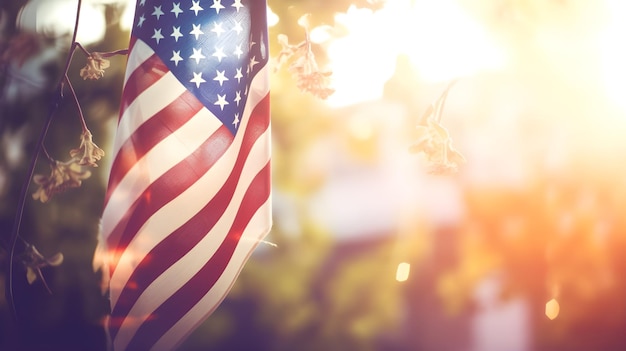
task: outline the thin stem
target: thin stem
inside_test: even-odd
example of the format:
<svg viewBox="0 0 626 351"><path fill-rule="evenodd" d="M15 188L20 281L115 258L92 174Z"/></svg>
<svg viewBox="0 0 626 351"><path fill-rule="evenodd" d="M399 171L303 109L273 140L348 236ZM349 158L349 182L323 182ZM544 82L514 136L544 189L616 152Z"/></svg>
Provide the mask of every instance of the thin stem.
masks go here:
<svg viewBox="0 0 626 351"><path fill-rule="evenodd" d="M101 53L102 58L103 57L109 57L117 55L127 55L129 51L128 49L122 49L111 52L109 52Z"/></svg>
<svg viewBox="0 0 626 351"><path fill-rule="evenodd" d="M14 320L17 322L18 320L14 299L13 288L13 268L15 252L18 237L21 238L19 234L22 219L29 186L33 176L39 153L43 148L43 144L52 120L55 111L58 106L60 98L57 99L50 110L46 119L34 151L34 154L31 160L24 183L23 183L19 199L11 239L9 257L9 264L7 292L8 300Z"/></svg>
<svg viewBox="0 0 626 351"><path fill-rule="evenodd" d="M61 97L65 97L63 93L68 71L69 71L69 67L73 57L75 51L77 46L79 46L82 48L77 42L73 41L70 47L69 51L64 70L63 71L63 75L58 85L59 92ZM72 39L75 40L75 34ZM80 0L79 1L79 7L80 5Z"/></svg>
<svg viewBox="0 0 626 351"><path fill-rule="evenodd" d="M455 79L450 82L449 83L446 88L442 94L440 98L440 102L438 108L437 119L437 123L441 123L444 107L448 94L453 85L459 80Z"/></svg>
<svg viewBox="0 0 626 351"><path fill-rule="evenodd" d="M109 52L103 52L99 53L101 57L111 57L117 55L127 55L129 50L127 49L120 49L115 51ZM77 42L73 43L88 57L92 54L82 46L79 42Z"/></svg>
<svg viewBox="0 0 626 351"><path fill-rule="evenodd" d="M55 161L49 154L45 145L42 145L42 147L41 151L42 151L49 162L52 163Z"/></svg>
<svg viewBox="0 0 626 351"><path fill-rule="evenodd" d="M15 252L20 230L26 200L30 183L33 176L39 153L43 148L44 141L50 126L53 117L63 96L63 86L74 52L81 8L82 0L78 0L76 15L70 50L67 57L62 77L58 85L58 95L55 99L49 111L35 148L34 153L29 166L26 177L21 190L12 232L10 245L9 260L7 295L12 315L17 326L19 321L14 299L13 273Z"/></svg>
<svg viewBox="0 0 626 351"><path fill-rule="evenodd" d="M74 45L80 49L86 56L90 56L90 52L85 49L79 42L74 42Z"/></svg>
<svg viewBox="0 0 626 351"><path fill-rule="evenodd" d="M66 73L65 75L65 81L66 81L77 108L79 114L80 120L82 127L82 131L84 132L88 130L82 109L75 91Z"/></svg>
<svg viewBox="0 0 626 351"><path fill-rule="evenodd" d="M65 82L69 88L72 96L77 107L83 132L88 131L88 127L87 127L83 112L81 107L76 93L67 74L68 70L66 68L63 82ZM76 48L79 48L87 57L91 57L91 53L82 46L79 42L73 41L68 62L70 61ZM108 57L116 55L128 55L128 49L122 49L111 52L101 53L101 57Z"/></svg>
<svg viewBox="0 0 626 351"><path fill-rule="evenodd" d="M424 113L420 118L417 125L426 125L427 122L430 116L433 115L435 116L435 122L440 123L442 118L443 112L443 108L448 94L450 90L453 86L459 79L455 79L450 81L442 93L439 97L434 104L430 104Z"/></svg>
<svg viewBox="0 0 626 351"><path fill-rule="evenodd" d="M82 0L78 0L76 18L73 31L70 51L68 56L66 62L64 70L64 75L66 75L69 69L72 59L75 48L78 43L76 41L77 34L80 14L81 8ZM63 80L62 78L61 83Z"/></svg>

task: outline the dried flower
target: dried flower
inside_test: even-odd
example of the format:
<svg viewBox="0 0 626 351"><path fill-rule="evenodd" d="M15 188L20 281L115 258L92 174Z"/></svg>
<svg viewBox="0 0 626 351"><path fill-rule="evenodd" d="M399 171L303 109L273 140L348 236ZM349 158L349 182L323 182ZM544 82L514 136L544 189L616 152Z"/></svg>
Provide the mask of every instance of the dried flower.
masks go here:
<svg viewBox="0 0 626 351"><path fill-rule="evenodd" d="M311 48L311 43L309 35L309 26L308 15L304 15L298 20L298 24L305 28L306 36L305 41L295 45L290 45L287 36L283 34L278 34L278 41L282 48L278 55L274 61L274 71L278 70L292 57L296 58L294 62L288 68L297 83L297 87L302 91L311 93L318 98L325 99L336 91L330 87L332 71L321 71L318 66Z"/></svg>
<svg viewBox="0 0 626 351"><path fill-rule="evenodd" d="M277 57L273 59L273 71L276 72L298 51L302 49L306 44L306 42L302 42L298 45L290 45L288 41L288 37L283 34L279 34L277 37L278 42L282 48Z"/></svg>
<svg viewBox="0 0 626 351"><path fill-rule="evenodd" d="M22 256L22 262L26 268L26 275L28 283L31 284L39 278L50 293L51 292L42 274L41 269L47 266L59 266L63 261L63 253L57 253L49 258L45 258L35 247L34 245L26 244L26 249Z"/></svg>
<svg viewBox="0 0 626 351"><path fill-rule="evenodd" d="M89 79L94 79L96 80L102 78L104 75L104 70L110 66L109 60L103 58L101 54L96 52L90 54L87 58L87 62L86 66L81 69L80 75L84 80Z"/></svg>
<svg viewBox="0 0 626 351"><path fill-rule="evenodd" d="M418 125L417 128L418 139L415 144L411 146L410 151L416 153L424 153L430 165L430 172L436 174L444 174L456 172L460 164L465 162L465 158L457 151L453 148L451 139L447 130L437 122L431 119L427 121L427 125Z"/></svg>
<svg viewBox="0 0 626 351"><path fill-rule="evenodd" d="M80 165L86 165L94 167L99 167L95 162L99 160L105 155L104 151L95 144L92 140L92 136L91 132L86 128L81 135L80 140L81 140L79 148L70 150L70 156L73 158L77 158L79 159L77 163Z"/></svg>
<svg viewBox="0 0 626 351"><path fill-rule="evenodd" d="M302 56L290 66L289 70L293 75L296 80L298 88L302 91L311 93L318 98L325 99L334 93L335 90L329 87L331 82L330 79L332 72L323 72L319 70L312 53L307 53L306 55Z"/></svg>
<svg viewBox="0 0 626 351"><path fill-rule="evenodd" d="M91 174L90 170L84 170L82 166L77 163L78 159L74 158L65 163L54 160L51 164L51 172L49 176L46 176L38 174L33 177L33 181L40 187L32 194L34 200L39 200L43 203L47 202L51 197L68 189L71 188L79 187L84 179L90 178Z"/></svg>

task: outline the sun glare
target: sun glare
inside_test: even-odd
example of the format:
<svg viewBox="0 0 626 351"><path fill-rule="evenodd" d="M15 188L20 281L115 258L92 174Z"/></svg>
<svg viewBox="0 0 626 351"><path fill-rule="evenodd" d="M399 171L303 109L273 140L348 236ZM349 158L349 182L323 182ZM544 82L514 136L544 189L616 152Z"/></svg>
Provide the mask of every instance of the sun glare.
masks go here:
<svg viewBox="0 0 626 351"><path fill-rule="evenodd" d="M391 77L399 50L403 31L399 20L403 15L396 4L401 1L389 1L384 9L373 11L369 9L361 9L351 6L346 13L339 13L334 17L337 26L349 34L331 41L327 50L333 73L333 85L337 92L329 97L328 102L331 106L343 106L376 99L382 96L384 83Z"/></svg>
<svg viewBox="0 0 626 351"><path fill-rule="evenodd" d="M336 13L335 22L339 32L346 32L347 35L328 41L327 51L333 73L333 85L336 91L327 101L332 106L343 106L377 99L382 96L384 84L394 72L396 62L398 55L407 55L423 80L434 82L442 82L477 73L482 70L498 68L505 63L505 55L490 39L486 31L466 13L456 0L435 0L417 2L405 0L388 0L383 8L375 11L350 7L346 13ZM325 40L327 31L313 31Z"/></svg>
<svg viewBox="0 0 626 351"><path fill-rule="evenodd" d="M57 1L35 0L26 3L21 9L17 19L17 24L20 29L33 31L44 34L49 37L58 38L65 36L70 36L74 28L76 8L76 2L69 0ZM77 36L77 40L83 45L89 45L98 42L104 38L106 27L106 20L103 11L96 5L88 3L81 7L80 19Z"/></svg>
<svg viewBox="0 0 626 351"><path fill-rule="evenodd" d="M268 5L267 10L268 26L271 27L275 26L279 21L279 16L271 10L271 9Z"/></svg>
<svg viewBox="0 0 626 351"><path fill-rule="evenodd" d="M505 55L494 43L491 39L488 32L460 6L456 0L440 0L436 1L420 1L411 9L409 21L410 25L409 34L405 41L404 49L422 78L428 81L441 82L475 74L482 71L497 69L503 66L505 61Z"/></svg>
<svg viewBox="0 0 626 351"><path fill-rule="evenodd" d="M125 31L130 31L132 28L133 23L134 19L135 7L135 1L129 0L125 7L121 17L120 22L119 24L121 29Z"/></svg>
<svg viewBox="0 0 626 351"><path fill-rule="evenodd" d="M626 110L626 78L626 49L622 43L623 39L626 35L626 2L619 0L606 0L608 16L605 29L602 34L600 39L601 61L603 80L607 90L608 97L614 101L620 107Z"/></svg>

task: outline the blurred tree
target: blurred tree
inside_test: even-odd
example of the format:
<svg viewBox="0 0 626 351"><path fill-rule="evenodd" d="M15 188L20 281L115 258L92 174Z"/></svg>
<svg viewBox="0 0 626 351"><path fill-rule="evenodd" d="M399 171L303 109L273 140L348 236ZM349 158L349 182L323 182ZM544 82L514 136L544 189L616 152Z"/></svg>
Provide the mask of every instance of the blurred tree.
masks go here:
<svg viewBox="0 0 626 351"><path fill-rule="evenodd" d="M79 188L56 196L53 201L45 204L31 200L32 186L28 194L20 234L23 239L33 244L47 257L59 251L64 254L64 263L59 267L43 269L44 278L52 291L49 295L39 281L27 284L25 268L16 263L13 276L16 319L12 319L6 295L2 295L1 306L3 314L0 338L0 349L14 349L19 345L27 349L76 349L105 350L106 342L101 321L108 309L108 303L100 291L100 277L92 271L91 264L96 242L107 171L106 167L94 169L92 177ZM2 285L7 288L9 243L16 214L16 206L26 172L45 118L57 97L55 87L60 78L60 69L65 62L69 43L66 37L50 37L43 33L35 33L15 27L18 11L26 2L12 2L1 7L8 24L3 33L4 57L0 81L4 82L0 111L0 133L3 139L3 151L0 161L2 205L0 209L3 268L1 273ZM68 73L86 115L87 123L98 143L111 138L110 122L115 120L118 109L125 58L113 58L114 65L105 78L96 83L83 81L77 74L85 59L78 52ZM55 158L62 159L69 158L68 153L79 144L81 129L76 107L66 90L66 96L59 105L45 140L46 149ZM116 25L110 25L105 39L88 49L106 51L126 47L127 34L120 31ZM34 51L27 53L23 63L16 62L11 41L24 35L41 36ZM28 69L42 70L45 85L28 86L26 90L10 94L18 81L27 79ZM50 169L44 160L37 165L36 173L46 174ZM109 21L114 24L117 20L112 7L106 7ZM18 242L15 259L18 264L23 242Z"/></svg>
<svg viewBox="0 0 626 351"><path fill-rule="evenodd" d="M473 289L485 276L497 270L505 279L504 300L516 295L528 298L532 307L535 350L626 350L622 333L626 326L625 283L626 263L624 256L626 219L620 214L626 198L620 129L594 115L582 124L586 143L571 151L572 166L555 175L542 168L535 169L535 178L522 189L467 186L464 190L467 215L443 250L454 257L423 275L422 285L408 292L434 291L447 312L461 314L471 311ZM312 219L306 202L329 179L327 160L311 160L318 146L330 137L346 138L342 113L297 90L288 72L282 70L272 76L273 177L276 194L292 199L290 218L277 216L270 238L277 246L263 244L246 266L228 298L182 347L187 350L226 349L289 350L378 349L386 336L413 332L402 327L404 300L415 298L394 281L393 248L406 242L392 237L352 252L343 244L335 242L331 232ZM50 296L39 282L29 286L24 268L18 266L14 278L18 324L11 318L6 296L0 296L0 349L12 349L17 340L28 347L104 349L105 343L101 323L109 304L100 294L99 277L91 268L109 160L81 187L60 195L47 205L28 200L20 234L47 256L62 251L66 257L62 266L42 271L53 292ZM16 62L0 61L0 141L0 287L7 287L8 245L20 187L44 118L54 98L52 94L67 47L64 37L33 40L23 53L45 79L36 84L16 74ZM77 75L83 64L81 54L77 54L69 73L97 143L109 151L120 99L125 57L115 57L104 78L96 82L84 81ZM287 33L296 42L305 38L297 18L312 12L311 25L332 24L335 13L345 11L351 4L379 9L385 1L345 1L325 2L304 0L269 4L281 20L269 30L273 56L280 48L275 39L279 33ZM494 28L507 21L506 31L518 31L526 46L533 41L526 30L538 23L547 24L546 15L573 3L578 11L586 7L572 1L529 1L511 0L500 3L482 2L485 17ZM80 127L75 106L66 97L57 111L45 144L52 155L66 155L79 141ZM386 98L405 105L413 117L425 108L415 99L423 87L407 83L406 78L415 74L405 58L399 58L397 72L387 84ZM87 48L92 51L107 51L127 47L128 33L119 28L120 6L114 3L103 6L108 24L105 39ZM15 19L26 1L14 1L1 4L0 53L19 32ZM356 158L372 158L372 140L348 140ZM543 314L544 303L555 296L561 304L561 315L551 322ZM30 88L29 93L20 90L15 99L7 99L7 91L17 86ZM323 51L316 47L316 56L322 66L327 62ZM282 222L296 218L295 232ZM413 262L420 262L424 250L414 252ZM39 164L37 172L46 172L46 164ZM405 349L416 349L417 345L405 345ZM612 143L599 143L608 137Z"/></svg>

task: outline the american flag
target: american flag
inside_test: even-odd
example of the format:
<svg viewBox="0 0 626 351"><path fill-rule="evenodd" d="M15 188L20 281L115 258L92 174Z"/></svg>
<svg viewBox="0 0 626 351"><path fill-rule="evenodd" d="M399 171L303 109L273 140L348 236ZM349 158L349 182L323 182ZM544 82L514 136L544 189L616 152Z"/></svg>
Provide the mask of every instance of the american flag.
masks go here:
<svg viewBox="0 0 626 351"><path fill-rule="evenodd" d="M107 248L111 310L109 332L114 350L170 350L179 346L193 330L213 312L225 297L252 251L270 230L271 223L269 83L266 2L261 0L139 0L136 6L118 125L112 153L113 158L102 221L102 234Z"/></svg>

